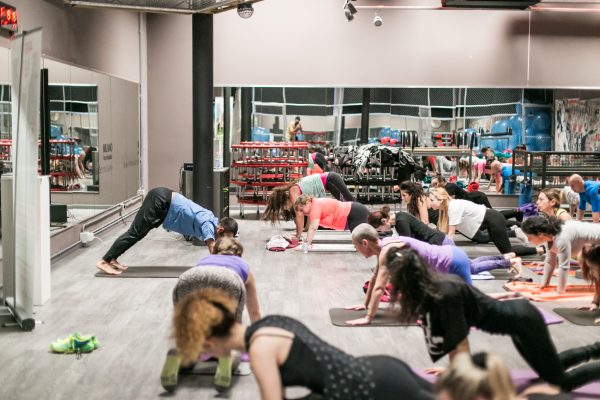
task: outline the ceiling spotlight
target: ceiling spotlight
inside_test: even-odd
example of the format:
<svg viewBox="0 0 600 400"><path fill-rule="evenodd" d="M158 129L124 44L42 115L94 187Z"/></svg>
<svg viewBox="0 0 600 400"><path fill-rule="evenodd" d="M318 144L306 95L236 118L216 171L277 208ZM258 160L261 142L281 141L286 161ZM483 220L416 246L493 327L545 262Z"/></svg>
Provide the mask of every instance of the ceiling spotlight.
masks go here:
<svg viewBox="0 0 600 400"><path fill-rule="evenodd" d="M373 23L375 27L379 27L383 25L383 20L379 14L380 13L376 12L373 21Z"/></svg>
<svg viewBox="0 0 600 400"><path fill-rule="evenodd" d="M344 10L345 16L348 22L352 21L354 17L354 13L355 15L357 13L357 9L355 7L351 2L352 1L357 1L355 0L346 0L343 8Z"/></svg>
<svg viewBox="0 0 600 400"><path fill-rule="evenodd" d="M252 16L254 11L253 7L251 3L239 3L237 7L237 12L240 17L244 19L248 19Z"/></svg>

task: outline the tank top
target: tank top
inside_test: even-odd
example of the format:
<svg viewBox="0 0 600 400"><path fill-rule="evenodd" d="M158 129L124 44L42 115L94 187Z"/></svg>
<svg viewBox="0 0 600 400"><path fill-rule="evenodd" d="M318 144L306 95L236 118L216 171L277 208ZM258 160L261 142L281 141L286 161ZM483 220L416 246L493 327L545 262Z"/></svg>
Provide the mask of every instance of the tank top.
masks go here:
<svg viewBox="0 0 600 400"><path fill-rule="evenodd" d="M315 174L304 177L298 181L296 185L300 188L302 194L315 197L316 198L325 198L326 196L325 188L320 174Z"/></svg>
<svg viewBox="0 0 600 400"><path fill-rule="evenodd" d="M562 214L566 212L567 212L567 211L561 208L558 208L555 212L555 217L557 217L557 218Z"/></svg>
<svg viewBox="0 0 600 400"><path fill-rule="evenodd" d="M330 345L311 332L305 325L294 319L285 316L273 315L257 321L248 327L245 336L246 348L249 352L251 344L250 340L256 331L264 327L273 327L283 329L293 334L292 345L286 361L279 368L283 386L302 386L308 388L315 393L322 394L326 399L355 400L374 399L375 382L371 362L367 359L354 357Z"/></svg>

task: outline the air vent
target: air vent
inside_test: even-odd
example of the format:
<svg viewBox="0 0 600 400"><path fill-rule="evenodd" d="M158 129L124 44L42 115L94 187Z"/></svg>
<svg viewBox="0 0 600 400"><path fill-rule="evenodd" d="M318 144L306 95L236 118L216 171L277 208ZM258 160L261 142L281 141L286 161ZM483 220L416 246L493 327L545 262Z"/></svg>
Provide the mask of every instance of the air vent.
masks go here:
<svg viewBox="0 0 600 400"><path fill-rule="evenodd" d="M442 0L442 6L445 8L463 8L508 9L526 9L531 6L539 3L539 1L525 0Z"/></svg>

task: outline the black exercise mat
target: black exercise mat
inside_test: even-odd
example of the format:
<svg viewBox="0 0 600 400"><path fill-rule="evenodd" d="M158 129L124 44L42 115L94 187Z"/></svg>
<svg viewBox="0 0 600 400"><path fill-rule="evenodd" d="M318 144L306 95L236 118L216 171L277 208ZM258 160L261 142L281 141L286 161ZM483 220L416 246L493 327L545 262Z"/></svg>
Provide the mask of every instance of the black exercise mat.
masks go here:
<svg viewBox="0 0 600 400"><path fill-rule="evenodd" d="M593 320L600 317L600 311L579 310L574 308L554 308L553 310L554 312L570 322L577 325L588 326L600 326L595 324Z"/></svg>
<svg viewBox="0 0 600 400"><path fill-rule="evenodd" d="M334 308L329 310L330 317L333 325L345 327L354 327L353 325L349 325L344 322L346 321L363 317L366 315L367 311L363 310L356 311L352 310L347 310L343 308ZM361 325L364 326L407 326L400 322L397 317L398 310L388 310L379 308L373 320L372 320L370 325ZM416 322L408 324L410 326L417 326Z"/></svg>
<svg viewBox="0 0 600 400"><path fill-rule="evenodd" d="M119 278L179 278L179 276L191 267L189 266L137 266L133 267L130 267L119 275L114 275L108 274L102 271L98 271L95 275L96 277Z"/></svg>

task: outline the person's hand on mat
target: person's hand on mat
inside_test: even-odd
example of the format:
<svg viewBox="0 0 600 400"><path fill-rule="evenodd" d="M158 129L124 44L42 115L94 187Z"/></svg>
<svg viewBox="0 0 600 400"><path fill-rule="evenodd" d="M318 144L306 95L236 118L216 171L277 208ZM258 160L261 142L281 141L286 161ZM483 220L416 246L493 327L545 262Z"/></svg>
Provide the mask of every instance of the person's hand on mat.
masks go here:
<svg viewBox="0 0 600 400"><path fill-rule="evenodd" d="M366 308L367 307L363 304L356 304L358 305L353 305L344 307L345 310L352 310L356 311L361 310L365 310Z"/></svg>
<svg viewBox="0 0 600 400"><path fill-rule="evenodd" d="M427 368L423 371L427 374L430 375L440 376L445 370L445 368L443 367L432 367L431 368Z"/></svg>
<svg viewBox="0 0 600 400"><path fill-rule="evenodd" d="M576 309L581 310L585 310L594 311L598 309L598 305L594 303L591 303L591 304L583 306L580 306L576 307Z"/></svg>
<svg viewBox="0 0 600 400"><path fill-rule="evenodd" d="M372 322L371 321L367 316L360 318L352 320L345 321L346 324L356 326L364 325L368 325Z"/></svg>
<svg viewBox="0 0 600 400"><path fill-rule="evenodd" d="M596 318L595 320L594 318L594 324L599 325L600 325L600 318Z"/></svg>

